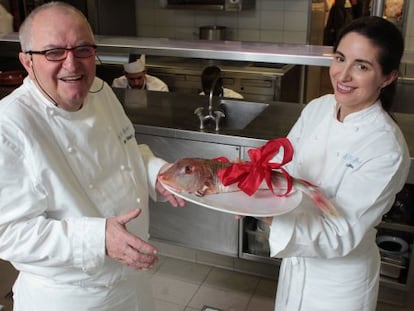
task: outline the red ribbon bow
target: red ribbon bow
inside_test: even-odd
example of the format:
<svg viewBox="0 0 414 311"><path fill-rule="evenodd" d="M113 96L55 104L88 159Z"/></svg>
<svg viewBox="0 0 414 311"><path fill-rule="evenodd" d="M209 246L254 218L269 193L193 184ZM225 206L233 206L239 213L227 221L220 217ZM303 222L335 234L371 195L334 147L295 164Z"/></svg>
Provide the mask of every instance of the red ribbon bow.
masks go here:
<svg viewBox="0 0 414 311"><path fill-rule="evenodd" d="M251 162L232 163L232 165L222 169L218 172L218 176L223 185L227 186L234 183L238 182L238 188L250 196L255 193L264 179L269 189L274 193L271 178L272 170L280 170L285 177L287 182L287 189L285 193L277 196L285 196L292 190L292 178L282 166L292 160L293 154L293 147L287 138L279 138L268 141L265 145L258 148L248 150L248 154ZM283 158L281 163L268 162L278 153L280 148L283 148ZM218 158L218 160L225 162L230 162L225 158Z"/></svg>

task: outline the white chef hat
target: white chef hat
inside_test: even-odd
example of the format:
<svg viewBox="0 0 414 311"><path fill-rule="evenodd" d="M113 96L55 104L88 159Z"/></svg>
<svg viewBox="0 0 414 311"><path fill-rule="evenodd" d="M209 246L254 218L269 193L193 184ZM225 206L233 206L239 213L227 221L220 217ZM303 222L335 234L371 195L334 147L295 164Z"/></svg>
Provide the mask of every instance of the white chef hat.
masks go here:
<svg viewBox="0 0 414 311"><path fill-rule="evenodd" d="M144 71L145 69L145 54L141 54L140 58L133 62L129 63L123 65L125 72L130 73L139 73Z"/></svg>

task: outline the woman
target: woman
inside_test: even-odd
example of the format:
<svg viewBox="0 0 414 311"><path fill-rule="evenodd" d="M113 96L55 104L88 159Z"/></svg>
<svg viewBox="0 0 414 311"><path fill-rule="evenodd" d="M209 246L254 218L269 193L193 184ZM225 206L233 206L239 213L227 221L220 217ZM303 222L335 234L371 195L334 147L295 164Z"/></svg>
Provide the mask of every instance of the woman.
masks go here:
<svg viewBox="0 0 414 311"><path fill-rule="evenodd" d="M339 212L339 216L322 215L316 208L311 208L312 203L304 198L300 206L292 212L272 219L269 240L272 256L283 258L280 271L275 310L321 310L350 311L375 310L379 283L380 257L375 241L376 235L375 227L392 205L396 194L404 185L410 165L409 154L403 135L389 113L400 62L404 47L402 35L392 23L378 17L364 17L354 21L343 29L334 48L334 58L330 68L330 75L334 93L314 100L307 105L288 136L294 147L295 152L293 160L286 166L291 174L314 182L328 196Z"/></svg>

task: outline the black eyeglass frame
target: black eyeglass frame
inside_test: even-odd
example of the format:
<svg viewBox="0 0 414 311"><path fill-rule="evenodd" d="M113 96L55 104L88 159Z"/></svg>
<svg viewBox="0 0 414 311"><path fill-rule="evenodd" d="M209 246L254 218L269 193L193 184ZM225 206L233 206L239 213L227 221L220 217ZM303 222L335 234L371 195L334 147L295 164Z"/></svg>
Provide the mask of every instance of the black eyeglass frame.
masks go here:
<svg viewBox="0 0 414 311"><path fill-rule="evenodd" d="M87 58L93 56L93 53L89 55L85 56L80 56L76 55L76 50L80 48L92 48L95 52L97 48L97 45L91 45L93 44L89 45L81 45L70 48L53 48L40 51L36 51L30 50L23 52L26 54L32 55L34 54L39 55L43 55L49 61L61 61L66 59L67 58L67 54L69 51L73 51L74 57L77 58ZM48 53L49 53L56 50L61 51L65 51L62 58L56 59L49 59L48 57Z"/></svg>

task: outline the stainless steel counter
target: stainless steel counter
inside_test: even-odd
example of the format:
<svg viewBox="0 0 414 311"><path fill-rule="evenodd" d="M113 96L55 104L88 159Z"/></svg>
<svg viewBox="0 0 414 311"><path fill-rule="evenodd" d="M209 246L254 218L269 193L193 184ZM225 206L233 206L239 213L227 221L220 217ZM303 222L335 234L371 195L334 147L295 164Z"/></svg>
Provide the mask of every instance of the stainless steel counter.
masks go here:
<svg viewBox="0 0 414 311"><path fill-rule="evenodd" d="M96 35L96 42L102 52L102 58L105 54L115 62L124 63L127 56L131 53L145 53L151 55L209 59L276 63L323 66L330 66L332 48L328 46L307 45L297 44L279 44L256 42L230 41L188 40L178 40L163 38L151 38L131 37L109 36L102 36ZM18 43L18 33L0 34L0 43ZM408 63L414 63L414 51L406 51L403 57L403 62Z"/></svg>
<svg viewBox="0 0 414 311"><path fill-rule="evenodd" d="M324 66L328 66L331 60L331 47L293 44L279 44L248 42L234 41L184 40L177 40L162 38L120 37L114 36L100 36L96 35L96 40L101 58L107 62L122 63L127 62L129 53L144 53L151 55L191 58L243 61L292 64ZM16 32L10 34L0 35L0 43L18 43L18 36Z"/></svg>

